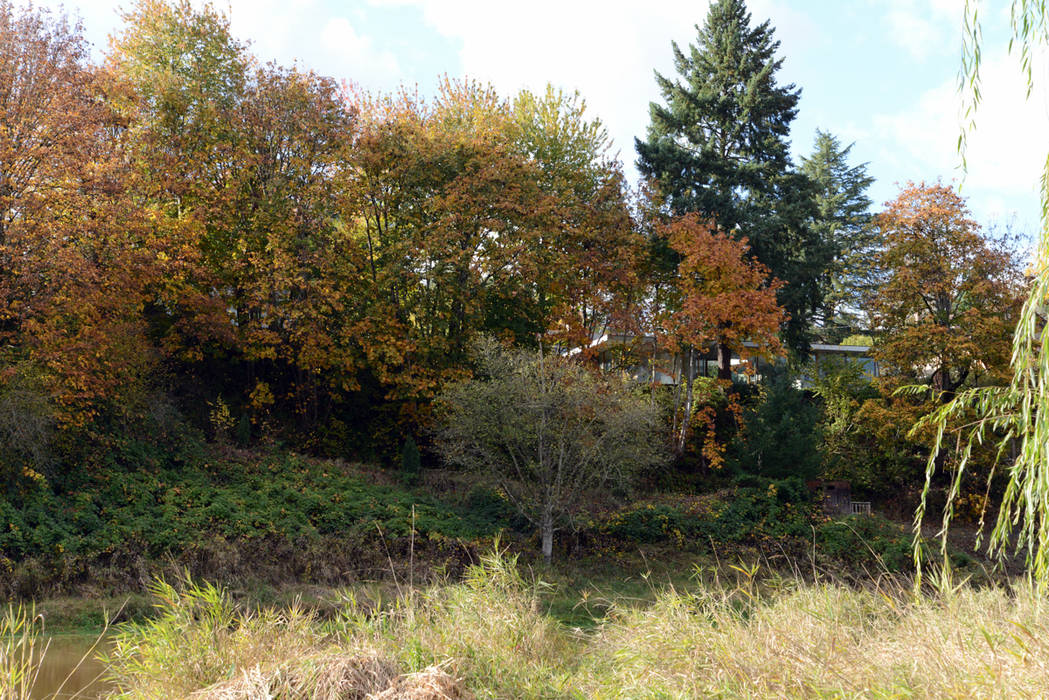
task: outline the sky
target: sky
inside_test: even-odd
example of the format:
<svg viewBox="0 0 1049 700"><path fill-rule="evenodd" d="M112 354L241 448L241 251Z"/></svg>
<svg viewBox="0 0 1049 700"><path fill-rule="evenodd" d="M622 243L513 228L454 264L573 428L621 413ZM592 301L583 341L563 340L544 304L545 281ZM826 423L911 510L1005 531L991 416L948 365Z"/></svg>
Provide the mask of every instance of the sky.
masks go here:
<svg viewBox="0 0 1049 700"><path fill-rule="evenodd" d="M790 135L795 160L811 153L817 128L853 145L850 163L865 163L876 180L869 193L877 209L909 181L944 182L960 186L976 219L984 225L1011 226L1014 232L1031 238L1039 229L1038 181L1049 150L1048 61L1037 62L1035 91L1027 99L1017 57L1008 55L1009 0L984 0L983 102L968 140L967 171L963 173L957 147L962 120L958 87L964 0L748 0L754 23L769 20L780 43L780 84L793 83L802 90L798 113ZM650 101L660 99L653 71L673 76L671 41L684 47L694 40L707 12L707 0L533 0L524 3L489 0L218 0L215 5L230 14L232 30L262 60L297 65L375 91L392 91L403 84L431 95L442 75L488 81L508 98L523 88L542 91L547 84L582 94L590 115L604 122L629 176L636 179L634 138L645 136ZM81 16L89 39L101 54L110 35L121 30L120 4L93 0L64 0L64 11ZM58 0L36 0L59 7Z"/></svg>

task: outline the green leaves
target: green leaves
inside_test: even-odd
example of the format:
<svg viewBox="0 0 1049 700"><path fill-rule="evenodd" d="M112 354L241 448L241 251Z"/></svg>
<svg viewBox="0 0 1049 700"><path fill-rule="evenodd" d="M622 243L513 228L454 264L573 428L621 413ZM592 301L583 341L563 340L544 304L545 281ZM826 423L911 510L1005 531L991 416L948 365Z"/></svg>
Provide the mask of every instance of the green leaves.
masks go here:
<svg viewBox="0 0 1049 700"><path fill-rule="evenodd" d="M809 315L821 302L819 285L829 253L807 223L814 213L808 180L792 172L787 141L800 94L794 85L778 86L775 79L783 60L775 57L779 45L768 22L754 26L742 0L722 0L711 5L705 22L687 54L674 45L675 64L680 77L676 81L657 75L664 103L650 105L651 122L646 141L636 140L639 171L654 183L662 204L673 214L697 213L732 235L747 236L754 256L785 284L777 297L788 313L784 336L793 347L804 347Z"/></svg>
<svg viewBox="0 0 1049 700"><path fill-rule="evenodd" d="M479 378L448 388L438 400L437 448L449 463L469 469L504 492L520 513L542 532L544 556L549 560L554 529L569 526L587 494L629 487L637 473L664 460L665 451L656 436L658 416L655 407L630 391L619 377L596 374L562 357L507 350L488 340L475 347Z"/></svg>

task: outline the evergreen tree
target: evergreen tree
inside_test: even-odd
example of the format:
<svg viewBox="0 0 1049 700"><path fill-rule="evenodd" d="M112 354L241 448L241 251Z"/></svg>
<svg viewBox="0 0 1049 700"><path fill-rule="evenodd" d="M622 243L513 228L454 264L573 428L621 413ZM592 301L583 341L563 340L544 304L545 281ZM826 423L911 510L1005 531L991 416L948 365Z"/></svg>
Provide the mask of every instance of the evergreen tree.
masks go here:
<svg viewBox="0 0 1049 700"><path fill-rule="evenodd" d="M742 0L718 0L712 4L704 24L687 54L673 44L678 81L655 73L665 104L651 103L647 141L636 140L639 172L655 181L667 209L676 214L695 212L712 219L720 229L748 239L754 256L787 284L780 290L779 301L791 317L784 329L785 340L797 350L806 347L808 321L822 300L820 281L830 253L808 225L815 215L809 178L793 170L788 151L789 126L796 114L800 91L792 84L777 86L776 75L783 61L775 56L779 44L768 21L751 28L751 17Z"/></svg>
<svg viewBox="0 0 1049 700"><path fill-rule="evenodd" d="M818 131L811 157L802 158L801 171L814 183L817 214L812 228L833 251L833 259L828 267L823 304L819 314L820 334L827 340L838 343L843 337L870 329L863 310L862 297L873 288L878 273L874 264L878 238L872 226L872 217L869 211L871 201L866 193L874 179L868 175L866 164L850 167L848 161L852 145L842 148L838 139L827 132Z"/></svg>

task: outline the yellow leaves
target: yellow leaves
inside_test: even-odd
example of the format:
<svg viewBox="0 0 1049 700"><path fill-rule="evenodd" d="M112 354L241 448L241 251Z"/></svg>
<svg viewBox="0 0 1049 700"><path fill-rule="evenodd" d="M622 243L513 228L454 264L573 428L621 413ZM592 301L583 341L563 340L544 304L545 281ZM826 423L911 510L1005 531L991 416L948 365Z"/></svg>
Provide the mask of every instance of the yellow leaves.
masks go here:
<svg viewBox="0 0 1049 700"><path fill-rule="evenodd" d="M887 274L884 282L869 299L871 315L883 334L875 349L877 355L891 370L896 382L930 381L943 391L954 391L966 382L978 382L982 376L1000 374L1008 364L1010 335L1021 294L1019 267L1008 247L1008 241L985 238L977 224L971 220L964 201L950 186L909 183L876 220L885 245L877 263Z"/></svg>
<svg viewBox="0 0 1049 700"><path fill-rule="evenodd" d="M249 404L254 411L259 412L266 410L276 401L268 383L258 380L249 395Z"/></svg>

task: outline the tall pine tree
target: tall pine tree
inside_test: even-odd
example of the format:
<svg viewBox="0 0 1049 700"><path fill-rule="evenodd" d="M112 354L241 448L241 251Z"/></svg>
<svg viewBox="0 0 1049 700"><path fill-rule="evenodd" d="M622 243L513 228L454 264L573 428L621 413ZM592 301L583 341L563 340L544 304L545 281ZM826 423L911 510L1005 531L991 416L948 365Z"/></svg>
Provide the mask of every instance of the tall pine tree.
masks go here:
<svg viewBox="0 0 1049 700"><path fill-rule="evenodd" d="M878 237L872 225L872 217L869 211L871 201L866 193L874 179L867 174L866 163L850 167L848 160L852 145L842 148L838 139L827 132L818 131L812 156L802 158L801 171L814 183L817 214L812 227L833 251L833 258L828 268L823 305L818 314L819 328L815 331L827 341L839 342L847 335L867 331L870 325L863 310L862 297L873 288L879 274L873 262L876 256Z"/></svg>
<svg viewBox="0 0 1049 700"><path fill-rule="evenodd" d="M751 28L751 17L742 0L718 0L711 4L705 23L687 54L675 43L673 48L678 80L655 73L665 104L651 103L647 140L636 140L639 171L655 182L668 210L676 214L695 212L713 220L718 227L736 236L747 236L754 256L787 284L779 290L779 302L791 316L784 329L784 339L794 349L803 350L807 344L810 318L822 301L821 280L830 252L809 225L814 216L811 181L793 169L789 154L789 127L796 114L800 91L792 84L777 86L776 75L783 61L775 56L779 46L768 21Z"/></svg>

